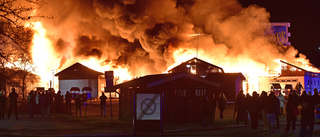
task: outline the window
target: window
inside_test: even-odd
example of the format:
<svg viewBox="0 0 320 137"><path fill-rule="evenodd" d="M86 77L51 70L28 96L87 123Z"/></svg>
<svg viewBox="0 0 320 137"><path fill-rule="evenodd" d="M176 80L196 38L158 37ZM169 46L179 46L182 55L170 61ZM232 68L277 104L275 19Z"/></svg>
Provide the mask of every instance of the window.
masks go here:
<svg viewBox="0 0 320 137"><path fill-rule="evenodd" d="M205 96L206 94L206 89L195 89L195 96Z"/></svg>
<svg viewBox="0 0 320 137"><path fill-rule="evenodd" d="M291 80L287 80L287 82L291 82Z"/></svg>
<svg viewBox="0 0 320 137"><path fill-rule="evenodd" d="M281 82L285 82L287 80L281 80Z"/></svg>

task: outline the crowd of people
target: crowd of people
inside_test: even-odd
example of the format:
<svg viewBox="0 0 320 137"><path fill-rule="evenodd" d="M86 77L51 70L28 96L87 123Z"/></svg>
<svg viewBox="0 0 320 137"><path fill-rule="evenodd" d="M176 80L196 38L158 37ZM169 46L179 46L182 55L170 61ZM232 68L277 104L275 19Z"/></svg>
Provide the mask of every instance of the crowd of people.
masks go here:
<svg viewBox="0 0 320 137"><path fill-rule="evenodd" d="M274 134L278 128L279 130L279 116L285 115L287 123L285 129L286 134L291 131L293 134L296 130L296 126L297 116L301 115L300 123L301 122L300 136L312 136L313 128L315 124L315 109L319 107L320 101L320 97L317 89L314 89L313 94L303 91L300 96L295 90L291 90L291 91L286 99L281 92L276 94L275 92L271 91L269 93L262 91L260 95L255 91L251 94L253 95L247 94L245 95L241 89L235 98L234 104L235 104L233 117L235 117L236 122L237 126L241 120L245 124L250 124L248 123L250 120L251 128L254 130L258 129L258 124L259 120L262 120L264 126L264 130ZM215 118L215 110L218 105L220 112L219 118L223 120L223 112L226 108L226 98L222 92L217 99L213 94L213 99L209 101L208 96L202 98L202 106L203 118L202 127L206 127L209 115L213 115ZM206 104L210 104L210 101L213 101L213 109L208 107ZM285 109L286 113L283 113Z"/></svg>
<svg viewBox="0 0 320 137"><path fill-rule="evenodd" d="M67 115L71 116L71 102L73 98L72 94L67 91L65 95L61 95L61 90L54 94L54 91L48 91L48 90L40 92L41 91L35 91L31 90L27 96L27 100L29 115L30 120L34 120L35 119L34 115L37 114L41 115L42 119L46 119L51 112L58 113L64 113ZM17 121L18 119L18 99L19 95L16 93L15 88L12 88L10 93L9 94L8 98L4 95L3 91L0 91L0 119L5 119L5 117L6 103L9 102L9 106L7 114L7 119L10 119L12 111L14 114ZM81 109L82 103L84 100L77 94L74 99L76 113L75 111L76 116L81 116ZM106 117L106 101L107 97L106 97L103 92L100 97L101 117Z"/></svg>

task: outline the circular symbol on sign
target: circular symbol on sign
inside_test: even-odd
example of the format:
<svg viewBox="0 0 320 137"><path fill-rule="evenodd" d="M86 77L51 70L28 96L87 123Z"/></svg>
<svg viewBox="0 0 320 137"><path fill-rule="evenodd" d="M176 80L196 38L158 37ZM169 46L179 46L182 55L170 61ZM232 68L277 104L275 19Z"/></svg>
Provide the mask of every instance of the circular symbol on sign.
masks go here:
<svg viewBox="0 0 320 137"><path fill-rule="evenodd" d="M156 110L156 106L155 101L149 98L145 99L144 99L141 104L140 108L141 108L143 114L148 115L152 115Z"/></svg>

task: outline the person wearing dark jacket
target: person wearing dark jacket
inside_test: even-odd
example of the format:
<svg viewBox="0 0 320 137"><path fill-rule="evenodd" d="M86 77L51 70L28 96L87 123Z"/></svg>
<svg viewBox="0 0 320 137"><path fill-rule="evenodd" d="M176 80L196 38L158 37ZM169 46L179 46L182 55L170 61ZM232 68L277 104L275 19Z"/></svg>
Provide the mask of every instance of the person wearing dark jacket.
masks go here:
<svg viewBox="0 0 320 137"><path fill-rule="evenodd" d="M209 101L208 96L203 96L201 97L201 101L202 117L202 127L207 127L208 125L209 108Z"/></svg>
<svg viewBox="0 0 320 137"><path fill-rule="evenodd" d="M107 98L103 92L102 94L99 99L100 99L101 114L101 118L102 116L106 117L106 100Z"/></svg>
<svg viewBox="0 0 320 137"><path fill-rule="evenodd" d="M0 119L6 119L4 117L5 109L6 101L6 97L3 93L3 91L0 91Z"/></svg>
<svg viewBox="0 0 320 137"><path fill-rule="evenodd" d="M315 110L314 106L314 102L311 100L311 96L309 97L307 97L301 100L302 105L301 114L301 118L300 123L301 121L301 127L299 137L312 137L313 133L313 128L315 124L315 115L314 110Z"/></svg>
<svg viewBox="0 0 320 137"><path fill-rule="evenodd" d="M48 110L49 104L49 98L47 94L47 91L43 91L45 92L41 92L43 93L39 95L39 104L41 108L42 116L43 119L46 119L47 117Z"/></svg>
<svg viewBox="0 0 320 137"><path fill-rule="evenodd" d="M298 111L299 100L299 96L297 95L295 90L293 90L289 95L288 101L286 105L286 110L287 114L286 119L287 119L287 123L285 131L286 133L290 131L290 124L292 127L292 132L295 132L297 117L298 113L294 111Z"/></svg>
<svg viewBox="0 0 320 137"><path fill-rule="evenodd" d="M76 95L75 101L76 107L76 116L78 113L79 110L79 114L81 117L81 101L82 101L79 95Z"/></svg>
<svg viewBox="0 0 320 137"><path fill-rule="evenodd" d="M212 99L211 97L209 101L210 109L210 115L209 113L210 117L209 115L211 121L214 121L215 119L215 115L217 104L217 100L215 96L215 94L213 94Z"/></svg>
<svg viewBox="0 0 320 137"><path fill-rule="evenodd" d="M313 104L315 108L317 108L320 102L320 98L317 88L315 88L314 91L314 93L311 99L312 103Z"/></svg>
<svg viewBox="0 0 320 137"><path fill-rule="evenodd" d="M244 121L245 124L247 124L248 119L248 115L247 108L245 102L245 97L243 93L243 89L242 91L241 89L237 96L235 102L235 109L237 113L236 122L237 126L239 123L239 121Z"/></svg>
<svg viewBox="0 0 320 137"><path fill-rule="evenodd" d="M62 98L61 93L60 89L57 93L56 95L55 93L55 95L54 99L55 97L54 101L56 109L56 113L61 113L61 110L63 102L63 96Z"/></svg>
<svg viewBox="0 0 320 137"><path fill-rule="evenodd" d="M251 99L249 103L251 104L250 107L250 114L251 122L251 126L253 130L257 129L258 125L259 118L260 108L260 103L259 96L255 90L252 94L252 95Z"/></svg>
<svg viewBox="0 0 320 137"><path fill-rule="evenodd" d="M36 101L36 96L33 90L31 90L28 96L28 102L29 110L29 114L30 120L33 120L34 118L35 109Z"/></svg>
<svg viewBox="0 0 320 137"><path fill-rule="evenodd" d="M223 119L223 112L226 108L227 99L226 98L224 94L222 93L220 93L218 100L218 107L220 111L220 119Z"/></svg>
<svg viewBox="0 0 320 137"><path fill-rule="evenodd" d="M268 99L267 92L263 91L262 92L259 98L260 102L260 109L262 117L262 118L264 125L264 129L262 130L268 130L268 127L267 114L266 110L268 105L267 102L268 104Z"/></svg>
<svg viewBox="0 0 320 137"><path fill-rule="evenodd" d="M66 114L71 116L71 102L72 96L69 92L68 90L65 95L66 110Z"/></svg>
<svg viewBox="0 0 320 137"><path fill-rule="evenodd" d="M275 96L274 92L271 91L267 99L268 99L267 107L266 112L267 112L268 128L269 126L268 131L271 133L275 133L275 126L276 114L279 110L279 101L277 97Z"/></svg>
<svg viewBox="0 0 320 137"><path fill-rule="evenodd" d="M15 114L16 120L18 120L18 118L17 105L17 101L18 95L15 91L15 88L12 88L12 91L9 95L10 102L9 107L8 115L8 119L10 119L11 113L13 109Z"/></svg>

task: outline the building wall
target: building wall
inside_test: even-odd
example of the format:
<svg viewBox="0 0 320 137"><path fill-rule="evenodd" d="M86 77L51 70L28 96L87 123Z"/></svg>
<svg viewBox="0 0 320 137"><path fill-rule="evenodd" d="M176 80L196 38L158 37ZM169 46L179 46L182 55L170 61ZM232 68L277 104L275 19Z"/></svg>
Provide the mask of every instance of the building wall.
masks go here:
<svg viewBox="0 0 320 137"><path fill-rule="evenodd" d="M320 77L317 77L305 76L304 82L303 86L304 84L304 88L307 92L311 92L313 94L314 87L315 88L320 89Z"/></svg>
<svg viewBox="0 0 320 137"><path fill-rule="evenodd" d="M93 91L91 93L92 98L97 97L98 97L99 90L100 91L101 91L98 85L98 79L76 79L72 80L72 79L70 80L59 80L59 90L61 91L62 95L65 95L66 93L66 91L70 91L71 87L79 87L80 89L80 90L84 87L91 87Z"/></svg>

